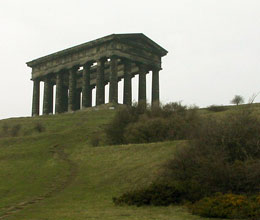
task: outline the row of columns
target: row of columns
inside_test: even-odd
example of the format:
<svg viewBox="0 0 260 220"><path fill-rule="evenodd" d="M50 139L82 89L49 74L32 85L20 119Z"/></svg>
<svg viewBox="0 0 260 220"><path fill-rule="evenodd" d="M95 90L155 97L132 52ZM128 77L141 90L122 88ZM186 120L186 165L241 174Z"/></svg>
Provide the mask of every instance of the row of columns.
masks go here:
<svg viewBox="0 0 260 220"><path fill-rule="evenodd" d="M55 113L71 112L80 109L80 105L81 91L82 93L82 108L92 107L92 92L93 86L90 85L90 72L92 63L88 62L83 66L82 79L82 89L77 89L77 75L78 67L71 68L68 72L68 77L69 81L68 86L64 84L64 74L60 72L56 74L56 92ZM110 57L109 94L109 103L118 103L118 63L118 58L114 56ZM103 58L97 61L96 90L96 105L100 105L105 103L105 65L106 59ZM132 84L131 61L126 59L122 59L124 68L124 83L123 104L131 106L132 102ZM43 114L48 114L53 113L53 86L50 76L46 76L44 80ZM146 102L146 76L147 70L144 64L139 64L139 88L138 103ZM152 69L152 105L159 105L159 69ZM34 80L32 114L34 116L39 115L40 80L36 79Z"/></svg>

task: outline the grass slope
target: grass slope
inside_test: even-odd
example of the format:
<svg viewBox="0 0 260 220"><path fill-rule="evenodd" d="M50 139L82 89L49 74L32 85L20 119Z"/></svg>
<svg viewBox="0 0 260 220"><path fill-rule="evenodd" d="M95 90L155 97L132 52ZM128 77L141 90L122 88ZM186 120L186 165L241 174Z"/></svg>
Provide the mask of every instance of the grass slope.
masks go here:
<svg viewBox="0 0 260 220"><path fill-rule="evenodd" d="M187 219L202 219L191 215L182 207L171 206L167 207L131 207L125 206L121 207L113 206L112 197L120 195L123 191L149 184L160 170L163 163L173 156L176 146L185 142L170 142L136 145L93 147L89 145L89 137L100 130L114 115L114 110L87 110L69 114L64 114L52 116L44 116L32 118L23 118L9 119L0 121L0 130L7 127L11 130L18 123L21 127L17 137L6 137L2 131L0 141L0 219L15 220L49 220L118 219L166 219L182 220ZM39 134L34 128L39 122L46 130ZM202 114L213 114L203 110ZM257 114L260 109L257 105Z"/></svg>

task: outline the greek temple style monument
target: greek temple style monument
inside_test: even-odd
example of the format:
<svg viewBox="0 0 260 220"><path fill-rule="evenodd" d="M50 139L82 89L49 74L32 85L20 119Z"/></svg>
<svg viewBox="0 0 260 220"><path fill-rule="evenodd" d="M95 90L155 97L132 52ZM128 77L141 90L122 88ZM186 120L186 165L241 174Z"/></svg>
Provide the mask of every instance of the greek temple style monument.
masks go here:
<svg viewBox="0 0 260 220"><path fill-rule="evenodd" d="M146 74L152 71L152 106L159 105L159 72L161 69L161 58L167 54L167 51L143 34L137 34L114 34L92 41L67 49L45 56L27 63L28 66L32 68L32 80L34 84L33 89L32 116L39 116L40 96L40 82L44 81L43 110L43 114L48 114L53 113L53 89L55 84L56 86L55 113L69 112L92 106L92 91L96 86L96 105L104 104L105 100L105 85L109 84L109 103L118 103L118 82L124 78L123 104L132 105L132 85L131 80L137 73L139 76L138 103L146 102Z"/></svg>

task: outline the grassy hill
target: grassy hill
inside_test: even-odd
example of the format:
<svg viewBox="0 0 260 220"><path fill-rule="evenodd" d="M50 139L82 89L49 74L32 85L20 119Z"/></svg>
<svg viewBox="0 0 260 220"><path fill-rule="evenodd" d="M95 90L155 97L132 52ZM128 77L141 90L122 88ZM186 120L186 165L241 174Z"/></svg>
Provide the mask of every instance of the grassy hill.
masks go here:
<svg viewBox="0 0 260 220"><path fill-rule="evenodd" d="M111 219L115 220L124 219L161 219L165 220L170 219L180 220L187 219L202 219L198 217L190 215L185 208L176 206L164 207L143 207L139 208L126 206L118 207L112 203L112 197L120 195L126 190L151 183L166 161L174 156L176 146L184 143L183 141L133 145L111 146L94 147L90 145L90 135L99 132L102 128L115 114L115 110L96 110L92 109L69 114L63 114L59 115L9 119L0 121L0 219L15 220L50 220ZM206 110L201 110L201 114L219 115L225 112L211 113ZM256 114L259 114L259 104L254 106ZM226 111L234 111L233 107Z"/></svg>

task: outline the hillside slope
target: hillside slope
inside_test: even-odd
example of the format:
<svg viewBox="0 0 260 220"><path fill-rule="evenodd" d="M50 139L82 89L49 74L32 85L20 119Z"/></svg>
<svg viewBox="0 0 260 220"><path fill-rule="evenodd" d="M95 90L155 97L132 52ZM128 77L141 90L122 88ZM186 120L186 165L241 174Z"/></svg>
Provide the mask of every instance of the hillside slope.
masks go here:
<svg viewBox="0 0 260 220"><path fill-rule="evenodd" d="M87 110L69 114L28 118L9 119L0 121L1 138L0 139L0 219L15 220L44 220L48 219L53 220L109 219L113 220L122 219L165 219L173 219L177 220L188 219L202 219L198 217L190 215L184 208L172 206L168 207L116 207L112 202L112 197L117 196L126 190L149 184L160 170L165 161L173 157L176 146L185 142L170 142L134 145L91 147L89 139L92 133L96 133L112 118L115 112L111 110ZM21 127L15 132L16 137L10 137L15 127ZM203 109L202 114L210 114ZM39 127L45 131L39 132Z"/></svg>

